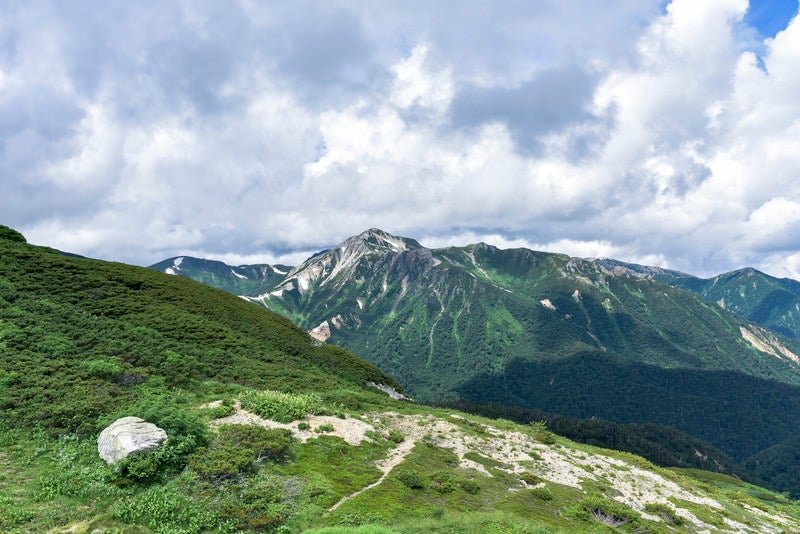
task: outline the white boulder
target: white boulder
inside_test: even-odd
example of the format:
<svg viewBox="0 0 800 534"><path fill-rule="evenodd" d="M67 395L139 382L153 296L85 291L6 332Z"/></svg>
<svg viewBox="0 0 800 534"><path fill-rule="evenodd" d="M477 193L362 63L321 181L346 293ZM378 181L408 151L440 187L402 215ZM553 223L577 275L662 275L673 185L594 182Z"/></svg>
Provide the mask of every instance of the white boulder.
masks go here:
<svg viewBox="0 0 800 534"><path fill-rule="evenodd" d="M98 438L98 452L101 458L110 464L122 459L134 452L156 449L167 439L167 433L162 429L137 417L124 417L117 420L102 431Z"/></svg>

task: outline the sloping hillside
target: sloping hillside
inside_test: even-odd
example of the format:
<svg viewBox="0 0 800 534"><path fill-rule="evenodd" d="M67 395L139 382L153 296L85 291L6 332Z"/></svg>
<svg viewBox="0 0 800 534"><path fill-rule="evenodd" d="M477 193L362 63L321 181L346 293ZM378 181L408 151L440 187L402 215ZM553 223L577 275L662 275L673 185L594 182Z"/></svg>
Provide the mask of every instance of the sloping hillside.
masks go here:
<svg viewBox="0 0 800 534"><path fill-rule="evenodd" d="M0 355L5 386L1 406L4 416L20 424L40 424L55 431L88 431L95 422L89 419L129 404L155 380L177 387L192 381L210 380L283 390L363 387L370 381L400 388L395 381L369 364L334 346L313 347L306 333L281 316L253 306L226 293L184 278L168 277L146 269L119 264L67 257L50 251L7 240L0 240Z"/></svg>
<svg viewBox="0 0 800 534"><path fill-rule="evenodd" d="M745 268L705 279L675 271L626 263L610 259L595 260L610 270L656 280L692 292L704 300L746 318L754 323L776 331L789 338L800 338L800 282L786 278L775 278L752 268Z"/></svg>

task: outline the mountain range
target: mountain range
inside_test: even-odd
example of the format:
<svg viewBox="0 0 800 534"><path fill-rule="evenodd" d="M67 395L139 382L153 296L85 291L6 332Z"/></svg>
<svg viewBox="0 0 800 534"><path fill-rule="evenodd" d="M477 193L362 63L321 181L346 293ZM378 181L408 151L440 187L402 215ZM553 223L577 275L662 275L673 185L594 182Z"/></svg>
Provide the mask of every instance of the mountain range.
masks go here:
<svg viewBox="0 0 800 534"><path fill-rule="evenodd" d="M491 404L543 410L574 417L599 418L620 423L652 423L674 427L711 443L759 472L779 461L773 449L800 437L800 344L796 339L800 284L747 269L705 280L680 272L605 259L591 260L523 249L503 250L485 244L429 249L414 240L371 229L311 257L296 267L260 265L238 266L187 257L169 258L151 268L204 281L290 318L321 342L339 345L358 354L398 380L413 397L425 402Z"/></svg>
<svg viewBox="0 0 800 534"><path fill-rule="evenodd" d="M437 532L540 534L546 532L786 532L800 529L800 504L780 494L717 472L659 467L633 454L575 443L553 433L546 425L565 429L580 422L561 418L522 424L404 401L400 384L382 371L337 346L316 342L285 318L228 293L187 279L128 265L81 258L28 244L21 234L0 225L0 530L5 532L152 533L310 532L317 534L403 534ZM120 417L141 417L167 433L167 439L158 449L138 452L110 465L98 455L98 433ZM634 427L641 444L652 438L663 450L684 447L690 456L704 456L709 450L674 431L668 435L651 426ZM626 441L619 428L599 421L585 430Z"/></svg>

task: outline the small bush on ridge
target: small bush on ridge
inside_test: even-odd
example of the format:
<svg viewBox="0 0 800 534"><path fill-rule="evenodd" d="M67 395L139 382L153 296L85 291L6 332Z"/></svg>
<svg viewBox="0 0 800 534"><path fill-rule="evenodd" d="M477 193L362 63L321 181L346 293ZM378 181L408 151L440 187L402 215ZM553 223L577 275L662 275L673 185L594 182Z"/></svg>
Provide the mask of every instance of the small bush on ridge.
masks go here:
<svg viewBox="0 0 800 534"><path fill-rule="evenodd" d="M242 407L262 417L284 423L288 423L311 414L319 415L323 410L323 402L317 394L293 394L270 390L263 391L250 391L243 394L240 399Z"/></svg>

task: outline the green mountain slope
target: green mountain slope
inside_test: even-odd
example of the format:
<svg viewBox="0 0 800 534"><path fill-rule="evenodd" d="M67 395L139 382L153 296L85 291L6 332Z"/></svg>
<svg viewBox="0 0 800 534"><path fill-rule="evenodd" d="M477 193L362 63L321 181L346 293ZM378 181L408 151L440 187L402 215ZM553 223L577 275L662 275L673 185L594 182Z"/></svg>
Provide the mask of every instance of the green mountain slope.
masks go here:
<svg viewBox="0 0 800 534"><path fill-rule="evenodd" d="M375 382L399 387L394 380L370 365L333 346L314 347L306 334L285 318L253 306L229 294L181 277L166 277L151 270L112 263L66 257L53 252L0 239L0 348L6 385L2 398L5 417L31 424L42 424L54 431L81 431L93 422L86 415L106 413L130 402L155 374L172 386L188 381L208 379L290 391L295 388L332 389ZM65 400L55 408L52 399Z"/></svg>
<svg viewBox="0 0 800 534"><path fill-rule="evenodd" d="M624 360L670 368L736 371L752 376L800 384L800 365L789 347L735 316L681 291L647 279L610 272L594 262L526 250L500 250L485 244L428 251L415 242L373 230L347 240L335 249L321 253L294 269L266 295L249 298L293 318L302 326L309 329L327 321L332 341L365 355L406 384L420 399L445 399L472 375L499 371L516 358L531 360L563 359L588 351L598 351L619 356ZM779 353L777 357L758 348Z"/></svg>
<svg viewBox="0 0 800 534"><path fill-rule="evenodd" d="M618 271L654 279L670 285L691 291L707 302L714 303L727 310L746 318L752 322L773 330L791 338L800 338L800 282L788 278L779 279L751 268L747 268L723 274L707 279L703 279L675 271L639 266L613 260L597 260L606 267Z"/></svg>
<svg viewBox="0 0 800 534"><path fill-rule="evenodd" d="M419 398L433 400L451 399L458 386L477 373L501 371L515 357L530 360L562 359L588 351L601 351L626 360L671 369L734 371L765 379L800 385L800 359L793 354L793 345L693 296L637 274L608 268L601 263L527 250L500 250L485 244L430 250L409 239L393 236L374 229L347 240L334 249L317 254L279 279L241 296L290 317L309 330L327 321L328 340L363 354L408 385ZM659 270L660 276L675 278L681 273ZM194 277L209 279L209 271L204 271Z"/></svg>
<svg viewBox="0 0 800 534"><path fill-rule="evenodd" d="M392 400L367 383L398 384L372 366L337 347L312 345L307 335L286 320L236 297L183 278L118 264L62 256L53 251L31 246L0 226L0 530L7 532L67 532L178 533L258 531L290 533L335 526L342 532L668 532L725 531L780 532L800 529L800 505L780 495L716 473L659 469L636 456L574 444L549 432L542 424L520 425ZM132 456L110 467L97 456L98 430L122 415L140 416L166 430L169 439L157 450Z"/></svg>

